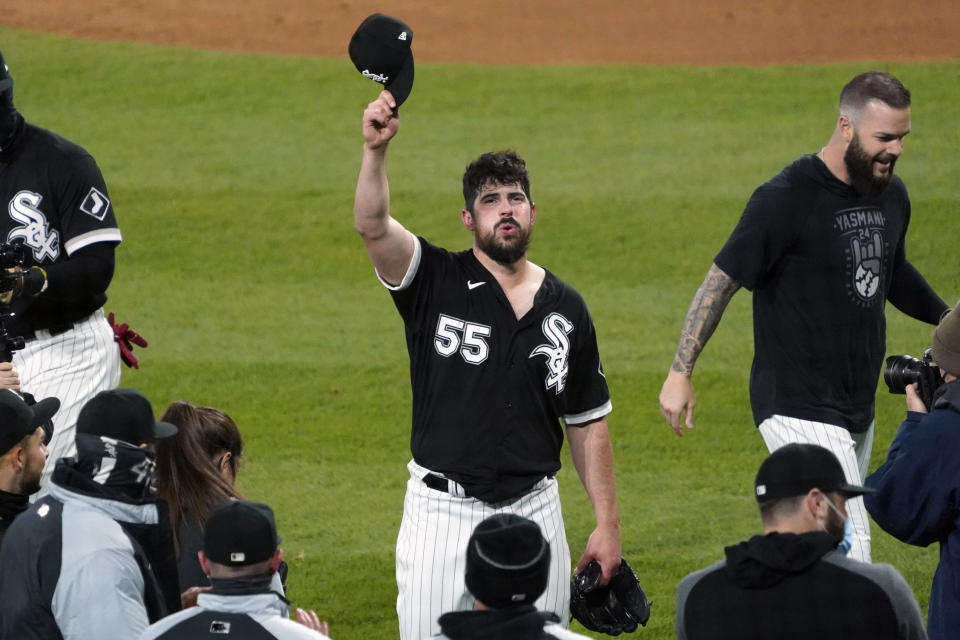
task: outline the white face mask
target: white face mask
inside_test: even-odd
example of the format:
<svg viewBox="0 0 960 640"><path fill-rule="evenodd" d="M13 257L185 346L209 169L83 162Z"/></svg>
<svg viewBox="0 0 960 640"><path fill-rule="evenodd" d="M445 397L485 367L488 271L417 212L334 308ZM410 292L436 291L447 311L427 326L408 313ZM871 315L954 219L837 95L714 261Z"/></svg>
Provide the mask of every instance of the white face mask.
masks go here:
<svg viewBox="0 0 960 640"><path fill-rule="evenodd" d="M830 509L834 511L844 522L842 537L838 540L837 549L840 553L845 555L851 550L853 539L853 528L849 517L844 516L834 505L831 500L827 499L827 503ZM826 523L822 523L820 528L824 531L836 537L837 533L827 530Z"/></svg>

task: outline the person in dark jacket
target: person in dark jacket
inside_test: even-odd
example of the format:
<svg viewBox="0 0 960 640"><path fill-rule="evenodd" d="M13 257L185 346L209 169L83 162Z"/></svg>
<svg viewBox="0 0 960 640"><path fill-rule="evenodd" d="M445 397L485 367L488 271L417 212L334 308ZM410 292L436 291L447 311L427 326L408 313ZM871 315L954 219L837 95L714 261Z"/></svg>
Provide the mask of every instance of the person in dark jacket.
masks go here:
<svg viewBox="0 0 960 640"><path fill-rule="evenodd" d="M238 640L326 640L328 624L319 620L313 611L296 610L299 624L288 618L290 604L282 594L276 576L282 558L273 511L265 504L235 499L213 508L206 521L203 536L203 548L198 554L200 563L212 586L211 590L200 592L196 605L153 624L140 636L141 640L187 640L225 636Z"/></svg>
<svg viewBox="0 0 960 640"><path fill-rule="evenodd" d="M474 611L454 611L446 613L438 619L442 631L433 640L491 640L501 638L516 640L573 640L587 638L559 626L556 614L538 611L533 604L546 589L551 558L550 548L538 525L531 520L511 513L499 513L485 519L476 526L467 544L465 579L466 588L478 600Z"/></svg>
<svg viewBox="0 0 960 640"><path fill-rule="evenodd" d="M775 451L762 464L754 482L765 534L726 548L726 560L688 575L678 585L676 616L676 635L679 640L751 640L755 639L802 640L922 640L925 636L919 605L903 577L891 565L862 563L837 552L837 545L850 535L845 505L848 498L869 493L871 489L847 483L840 463L830 451L816 445L792 443Z"/></svg>
<svg viewBox="0 0 960 640"><path fill-rule="evenodd" d="M922 402L916 383L907 387L907 415L889 449L886 460L865 482L877 492L865 498L866 507L877 524L899 540L924 547L935 542L940 543L940 559L931 588L927 631L932 640L955 639L960 631L960 503L957 496L960 491L960 392L960 313L956 307L940 323L933 334L931 354L945 383L934 392L931 412Z"/></svg>
<svg viewBox="0 0 960 640"><path fill-rule="evenodd" d="M32 396L4 388L0 390L0 543L14 519L29 507L29 496L39 491L42 471L47 458L48 429L52 436L52 417L61 405L57 398L48 398L32 403Z"/></svg>
<svg viewBox="0 0 960 640"><path fill-rule="evenodd" d="M98 392L79 412L76 437L77 457L57 460L48 493L17 518L7 533L0 554L0 637L21 640L88 640L96 638L135 638L153 621L178 608L180 600L170 526L165 503L153 498L154 461L150 449L155 440L175 434L175 426L155 420L149 400L130 388Z"/></svg>

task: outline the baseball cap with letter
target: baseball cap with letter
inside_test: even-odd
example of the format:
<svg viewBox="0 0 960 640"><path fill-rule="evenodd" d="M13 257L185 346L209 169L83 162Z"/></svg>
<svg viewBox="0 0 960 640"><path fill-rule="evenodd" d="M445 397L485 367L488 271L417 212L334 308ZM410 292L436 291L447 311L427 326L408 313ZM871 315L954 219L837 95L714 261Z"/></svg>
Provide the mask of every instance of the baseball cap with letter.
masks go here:
<svg viewBox="0 0 960 640"><path fill-rule="evenodd" d="M409 26L398 19L381 13L376 13L367 17L359 26L351 38L348 49L350 57L357 69L363 76L381 84L392 94L398 107L405 101L411 92L414 78L414 61L411 49L413 34Z"/></svg>
<svg viewBox="0 0 960 640"><path fill-rule="evenodd" d="M280 540L277 535L273 511L266 504L237 499L233 499L214 508L207 519L204 533L203 552L212 562L233 567L245 566L265 561L271 558L276 551Z"/></svg>
<svg viewBox="0 0 960 640"><path fill-rule="evenodd" d="M816 488L825 493L838 492L849 498L873 492L873 489L848 483L839 461L831 451L818 445L791 443L776 450L762 463L755 480L755 494L758 502L764 502L808 494L811 489Z"/></svg>
<svg viewBox="0 0 960 640"><path fill-rule="evenodd" d="M25 437L34 432L37 428L45 425L60 408L60 400L54 397L46 398L31 404L15 391L7 389L0 389L0 455L5 454Z"/></svg>
<svg viewBox="0 0 960 640"><path fill-rule="evenodd" d="M120 388L99 392L82 407L77 420L77 433L111 438L135 445L146 443L152 443L156 440L172 436L177 433L177 427L170 423L155 420L152 406L148 399L137 390Z"/></svg>

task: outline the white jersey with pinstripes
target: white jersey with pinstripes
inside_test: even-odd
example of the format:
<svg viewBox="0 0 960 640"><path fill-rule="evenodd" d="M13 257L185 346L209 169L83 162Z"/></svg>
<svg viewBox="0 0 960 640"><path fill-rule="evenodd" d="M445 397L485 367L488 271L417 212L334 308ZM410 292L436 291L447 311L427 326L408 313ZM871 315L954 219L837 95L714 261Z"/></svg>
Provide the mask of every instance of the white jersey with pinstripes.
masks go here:
<svg viewBox="0 0 960 640"><path fill-rule="evenodd" d="M568 621L570 562L556 481L563 436L562 422L571 427L600 419L612 409L599 357L593 323L581 296L548 272L529 312L519 320L494 276L485 269L470 250L452 254L419 238L407 275L397 287L388 286L405 324L413 395L410 475L397 547L398 615L402 640L419 640L439 633L438 617L445 612L471 609L476 603L464 587L465 545L476 524L494 513L508 511L537 521L550 544L553 558L548 587L536 605Z"/></svg>

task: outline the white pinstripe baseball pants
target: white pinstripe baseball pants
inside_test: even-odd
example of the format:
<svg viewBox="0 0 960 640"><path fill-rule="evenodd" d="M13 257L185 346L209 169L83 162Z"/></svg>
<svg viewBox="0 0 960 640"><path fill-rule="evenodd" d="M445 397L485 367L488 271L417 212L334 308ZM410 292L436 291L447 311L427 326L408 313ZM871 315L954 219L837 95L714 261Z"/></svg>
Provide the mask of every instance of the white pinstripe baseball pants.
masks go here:
<svg viewBox="0 0 960 640"><path fill-rule="evenodd" d="M546 591L535 603L537 610L555 612L565 627L569 622L571 559L564 528L556 478L544 478L528 492L513 502L487 503L467 496L459 483L448 480L450 493L429 488L420 480L430 471L411 460L408 466L410 473L404 503L404 510L396 548L397 609L401 640L424 640L441 632L437 620L443 613L474 609L477 602L466 589L464 580L467 542L475 527L484 519L496 513L513 513L537 522L551 549L551 568Z"/></svg>
<svg viewBox="0 0 960 640"><path fill-rule="evenodd" d="M762 422L758 428L770 453L789 443L815 444L830 450L839 459L848 483L860 485L867 472L873 443L874 427L873 422L864 433L852 433L840 426L777 415L773 415ZM871 544L869 520L862 496L846 501L846 510L853 529L853 544L847 556L865 562L871 562Z"/></svg>
<svg viewBox="0 0 960 640"><path fill-rule="evenodd" d="M38 401L47 397L57 397L62 404L54 419L54 435L48 447L49 453L43 473L41 491L30 498L34 501L47 493L50 477L57 459L75 455L75 427L80 410L87 400L100 391L117 387L120 381L120 353L111 328L104 316L103 310L99 309L88 317L76 323L73 329L54 335L44 330L36 331L36 338L28 341L23 349L14 352L13 364L20 377L22 390L31 393Z"/></svg>

